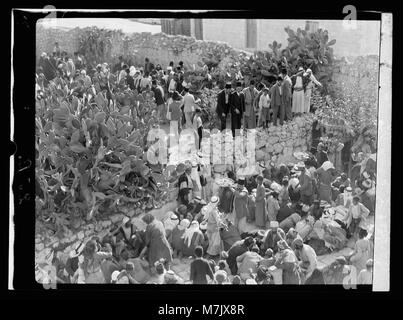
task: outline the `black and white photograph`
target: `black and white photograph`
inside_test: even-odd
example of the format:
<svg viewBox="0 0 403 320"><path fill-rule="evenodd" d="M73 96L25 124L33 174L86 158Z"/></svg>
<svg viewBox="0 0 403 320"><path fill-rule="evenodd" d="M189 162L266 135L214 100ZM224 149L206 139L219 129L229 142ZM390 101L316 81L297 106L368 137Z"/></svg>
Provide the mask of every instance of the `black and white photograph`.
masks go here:
<svg viewBox="0 0 403 320"><path fill-rule="evenodd" d="M32 197L35 214L35 265L35 281L47 288L56 289L61 285L99 284L154 285L241 285L341 286L347 289L365 285L373 291L388 291L390 213L389 194L390 186L392 14L382 14L381 20L333 19L215 18L199 16L137 18L133 10L133 17L58 17L50 8L49 15L37 20L35 27L35 88L25 88L35 92L35 152L35 193Z"/></svg>

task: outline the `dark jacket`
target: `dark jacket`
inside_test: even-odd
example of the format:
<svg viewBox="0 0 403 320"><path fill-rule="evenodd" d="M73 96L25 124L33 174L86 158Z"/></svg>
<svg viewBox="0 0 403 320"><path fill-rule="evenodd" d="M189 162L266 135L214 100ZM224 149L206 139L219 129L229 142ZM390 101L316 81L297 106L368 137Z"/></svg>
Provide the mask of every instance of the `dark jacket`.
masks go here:
<svg viewBox="0 0 403 320"><path fill-rule="evenodd" d="M128 75L126 77L126 82L130 89L133 90L135 89L134 78L132 76Z"/></svg>
<svg viewBox="0 0 403 320"><path fill-rule="evenodd" d="M288 105L290 104L292 100L291 85L289 81L283 81L281 86L282 90L282 94L281 96L282 102L284 105Z"/></svg>
<svg viewBox="0 0 403 320"><path fill-rule="evenodd" d="M217 106L216 111L219 117L223 116L222 115L222 113L225 113L227 115L229 111L229 102L231 93L229 93L228 102L228 104L225 103L225 89L221 91L220 91L217 96Z"/></svg>
<svg viewBox="0 0 403 320"><path fill-rule="evenodd" d="M279 86L276 82L275 86L274 84L270 90L271 104L271 108L274 109L275 107L279 107L282 103L282 98L280 94Z"/></svg>
<svg viewBox="0 0 403 320"><path fill-rule="evenodd" d="M207 278L208 275L211 279L215 279L209 263L206 259L202 258L197 258L191 263L190 268L190 280L193 281L193 284L206 284L208 283Z"/></svg>
<svg viewBox="0 0 403 320"><path fill-rule="evenodd" d="M232 116L237 116L242 117L243 113L245 110L245 100L244 95L241 91L239 94L235 91L233 92L232 92L229 98L230 110ZM237 114L235 111L236 109L241 113Z"/></svg>
<svg viewBox="0 0 403 320"><path fill-rule="evenodd" d="M161 89L157 87L153 87L152 90L154 94L155 99L157 106L164 104L164 99Z"/></svg>
<svg viewBox="0 0 403 320"><path fill-rule="evenodd" d="M326 161L328 161L328 157L326 152L322 151L318 151L320 152L317 152L316 156L318 168L322 166L322 164Z"/></svg>

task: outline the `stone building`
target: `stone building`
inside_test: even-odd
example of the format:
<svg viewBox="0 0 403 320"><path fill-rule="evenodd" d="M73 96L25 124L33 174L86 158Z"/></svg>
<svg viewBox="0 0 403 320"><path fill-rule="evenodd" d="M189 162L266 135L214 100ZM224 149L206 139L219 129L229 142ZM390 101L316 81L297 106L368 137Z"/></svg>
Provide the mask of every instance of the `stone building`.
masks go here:
<svg viewBox="0 0 403 320"><path fill-rule="evenodd" d="M375 55L379 54L380 29L380 25L379 21L356 21L356 28L348 28L343 20L319 20L307 21L303 20L247 19L162 19L162 32L175 35L179 34L192 36L199 40L209 40L226 42L235 48L251 52L255 50L269 50L268 44L276 41L286 48L287 42L287 34L284 29L287 25L294 30L298 28L315 31L319 28L328 30L331 39L336 39L336 44L334 47L334 54L339 57L346 56ZM175 27L168 28L169 23Z"/></svg>

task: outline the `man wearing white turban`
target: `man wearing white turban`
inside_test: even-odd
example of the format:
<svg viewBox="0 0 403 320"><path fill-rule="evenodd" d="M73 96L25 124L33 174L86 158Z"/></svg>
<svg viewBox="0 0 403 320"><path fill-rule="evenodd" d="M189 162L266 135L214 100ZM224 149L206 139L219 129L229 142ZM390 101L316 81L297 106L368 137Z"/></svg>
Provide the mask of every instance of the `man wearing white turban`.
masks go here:
<svg viewBox="0 0 403 320"><path fill-rule="evenodd" d="M207 221L207 229L206 233L208 238L209 244L207 252L210 256L215 256L221 253L221 239L219 229L223 224L221 220L221 215L218 210L217 205L218 207L219 200L217 196L213 196L211 199L209 204L202 208L202 212L204 217L204 221Z"/></svg>
<svg viewBox="0 0 403 320"><path fill-rule="evenodd" d="M186 230L182 237L183 241L184 241L182 251L183 256L193 256L194 254L195 248L198 246L202 246L202 245L204 241L204 236L201 230L200 229L199 224L195 219Z"/></svg>
<svg viewBox="0 0 403 320"><path fill-rule="evenodd" d="M322 87L322 85L315 77L312 73L312 70L308 68L305 73L304 76L307 80L307 82L304 99L304 112L309 113L310 109L311 100L311 96L312 90L314 85L318 85L318 86Z"/></svg>

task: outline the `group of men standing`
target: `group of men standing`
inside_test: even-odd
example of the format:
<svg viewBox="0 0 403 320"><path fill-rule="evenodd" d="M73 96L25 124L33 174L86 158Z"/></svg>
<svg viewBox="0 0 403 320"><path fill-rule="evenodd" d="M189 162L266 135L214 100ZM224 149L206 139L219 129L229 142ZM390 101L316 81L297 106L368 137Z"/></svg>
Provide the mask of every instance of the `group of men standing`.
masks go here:
<svg viewBox="0 0 403 320"><path fill-rule="evenodd" d="M301 66L297 73L291 77L288 75L287 70L283 69L280 75L276 76L275 82L268 88L263 84L259 84L260 91L256 88L254 79L249 81L249 86L245 88L242 87L242 82L237 81L235 90L232 90L232 83L227 83L224 89L217 95L217 106L216 111L221 123L221 130L225 130L228 114L231 118L231 129L234 137L236 130L241 128L242 122L245 129L252 129L261 126L267 127L268 123L272 121L276 126L279 118L280 125L283 125L284 121L291 121L294 115L310 112L310 101L311 91L314 84L321 86L312 74L311 69L304 70Z"/></svg>

